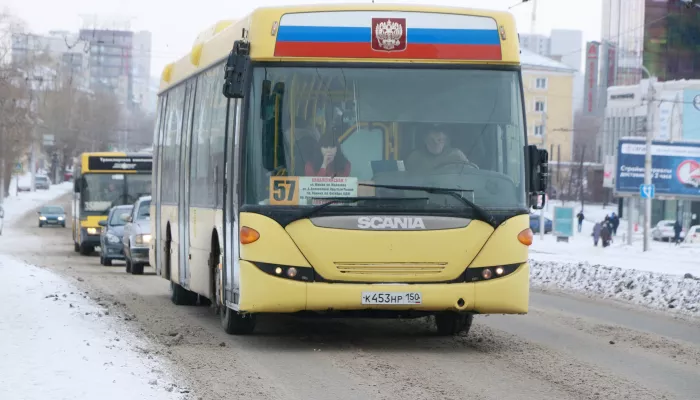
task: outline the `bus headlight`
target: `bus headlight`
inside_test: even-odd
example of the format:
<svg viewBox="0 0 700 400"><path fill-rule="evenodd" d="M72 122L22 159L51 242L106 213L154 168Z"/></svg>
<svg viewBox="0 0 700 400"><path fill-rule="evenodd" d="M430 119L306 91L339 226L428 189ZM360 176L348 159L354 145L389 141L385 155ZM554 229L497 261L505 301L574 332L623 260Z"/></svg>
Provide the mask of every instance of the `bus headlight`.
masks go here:
<svg viewBox="0 0 700 400"><path fill-rule="evenodd" d="M149 234L137 234L135 238L135 243L138 245L146 245L150 244L151 239L151 235Z"/></svg>
<svg viewBox="0 0 700 400"><path fill-rule="evenodd" d="M92 228L87 228L86 231L88 235L97 235L98 233L98 232L97 228L94 228L90 227Z"/></svg>

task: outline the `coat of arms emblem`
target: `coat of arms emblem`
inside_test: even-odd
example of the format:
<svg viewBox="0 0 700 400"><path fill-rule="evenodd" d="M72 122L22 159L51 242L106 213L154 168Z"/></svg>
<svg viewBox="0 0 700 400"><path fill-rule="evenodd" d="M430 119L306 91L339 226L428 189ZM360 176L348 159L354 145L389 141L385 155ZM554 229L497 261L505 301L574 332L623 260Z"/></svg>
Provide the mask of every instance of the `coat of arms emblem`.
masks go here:
<svg viewBox="0 0 700 400"><path fill-rule="evenodd" d="M372 18L372 49L376 51L387 51L391 52L396 51L402 51L406 49L407 45L406 18Z"/></svg>

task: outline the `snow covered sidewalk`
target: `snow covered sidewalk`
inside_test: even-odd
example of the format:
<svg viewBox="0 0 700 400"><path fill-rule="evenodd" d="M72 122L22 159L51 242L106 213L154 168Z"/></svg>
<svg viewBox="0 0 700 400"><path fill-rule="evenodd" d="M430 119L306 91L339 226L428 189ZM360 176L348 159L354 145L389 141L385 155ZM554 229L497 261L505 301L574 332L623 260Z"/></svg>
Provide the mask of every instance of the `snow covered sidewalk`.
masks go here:
<svg viewBox="0 0 700 400"><path fill-rule="evenodd" d="M48 190L38 190L34 192L23 192L17 193L13 185L10 186L10 195L4 199L3 206L5 210L5 224L8 225L24 215L28 212L33 210L68 193L72 190L73 186L72 182L65 182L55 185L51 185ZM30 179L29 175L20 178L21 183Z"/></svg>
<svg viewBox="0 0 700 400"><path fill-rule="evenodd" d="M601 298L616 299L654 309L668 312L700 317L700 276L686 274L681 276L607 266L585 262L546 262L530 260L531 270L531 282L534 287L573 292Z"/></svg>
<svg viewBox="0 0 700 400"><path fill-rule="evenodd" d="M17 261L7 256L0 255L0 280L3 289L0 295L0 398L10 400L69 399L73 400L114 399L182 399L186 391L173 385L164 361L153 355L148 342L138 337L104 307L62 278L49 271Z"/></svg>

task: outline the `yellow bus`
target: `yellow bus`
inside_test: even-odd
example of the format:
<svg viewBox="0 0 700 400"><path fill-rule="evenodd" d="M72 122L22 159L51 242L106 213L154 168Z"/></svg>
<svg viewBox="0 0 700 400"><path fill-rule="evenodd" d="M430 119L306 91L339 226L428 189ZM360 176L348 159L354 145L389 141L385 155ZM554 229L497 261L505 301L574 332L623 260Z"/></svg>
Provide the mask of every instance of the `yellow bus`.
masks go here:
<svg viewBox="0 0 700 400"><path fill-rule="evenodd" d="M100 243L100 235L101 229L99 222L106 219L110 209L116 205L132 204L141 196L150 195L153 159L153 155L145 153L101 152L87 152L81 154L74 166L74 186L72 204L72 231L74 243L74 250L82 255L90 255Z"/></svg>
<svg viewBox="0 0 700 400"><path fill-rule="evenodd" d="M189 54L164 68L159 95L155 148L151 260L159 275L170 281L174 304L211 303L218 311L224 331L233 334L253 333L258 315L277 313L310 313L335 316L433 317L439 335L452 335L469 330L474 314L527 314L529 295L528 247L532 240L528 209L542 207L548 154L527 143L518 37L513 17L510 13L456 8L377 4L261 8L239 21L222 21L200 34Z"/></svg>

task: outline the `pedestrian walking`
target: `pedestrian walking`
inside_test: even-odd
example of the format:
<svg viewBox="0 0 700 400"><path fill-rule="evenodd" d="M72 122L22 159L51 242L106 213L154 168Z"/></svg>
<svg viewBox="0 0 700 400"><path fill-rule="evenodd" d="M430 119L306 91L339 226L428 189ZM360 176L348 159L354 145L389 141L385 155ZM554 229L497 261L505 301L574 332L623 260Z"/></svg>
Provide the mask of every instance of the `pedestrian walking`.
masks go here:
<svg viewBox="0 0 700 400"><path fill-rule="evenodd" d="M682 226L679 220L675 220L677 221L674 224L674 241L677 247L680 243L680 235L682 231Z"/></svg>
<svg viewBox="0 0 700 400"><path fill-rule="evenodd" d="M602 223L601 236L602 241L602 245L604 248L609 246L611 241L612 229L608 217L606 217L606 220Z"/></svg>
<svg viewBox="0 0 700 400"><path fill-rule="evenodd" d="M583 210L582 210L577 214L578 224L578 232L581 233L582 229L582 223L585 217L584 218Z"/></svg>
<svg viewBox="0 0 700 400"><path fill-rule="evenodd" d="M602 228L602 224L600 222L596 222L593 228L592 234L593 238L594 246L597 247L600 237Z"/></svg>
<svg viewBox="0 0 700 400"><path fill-rule="evenodd" d="M616 236L617 232L620 222L619 216L618 216L613 212L611 217L610 220L610 221L612 225L612 232L613 236Z"/></svg>

